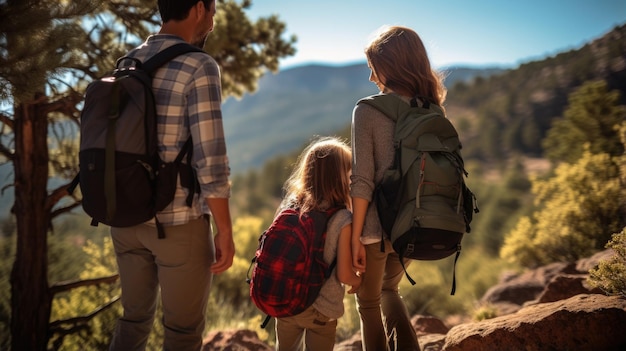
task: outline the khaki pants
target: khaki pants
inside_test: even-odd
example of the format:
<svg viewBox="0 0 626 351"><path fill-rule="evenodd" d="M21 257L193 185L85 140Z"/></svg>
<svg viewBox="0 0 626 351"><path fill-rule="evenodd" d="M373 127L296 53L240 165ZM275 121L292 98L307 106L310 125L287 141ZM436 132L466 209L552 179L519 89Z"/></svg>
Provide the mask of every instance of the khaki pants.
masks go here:
<svg viewBox="0 0 626 351"><path fill-rule="evenodd" d="M276 318L276 338L277 336L276 349L279 351L299 351L303 350L312 351L332 351L334 347L337 323L336 319L331 320L319 312L311 306L301 313L295 316L280 318Z"/></svg>
<svg viewBox="0 0 626 351"><path fill-rule="evenodd" d="M124 311L116 326L110 350L144 350L152 328L160 289L163 312L164 341L163 350L181 351L186 350L200 351L205 323L205 314L212 277L210 267L214 261L214 246L210 226L206 219L199 218L184 225L165 227L165 238L159 239L155 227L143 224L125 228L110 228L119 270L122 293L121 300Z"/></svg>
<svg viewBox="0 0 626 351"><path fill-rule="evenodd" d="M362 283L356 296L357 306L361 320L361 330L363 350L372 351L393 350L391 351L420 350L415 331L412 327L407 309L398 290L398 286L404 274L398 255L393 251L390 241L385 240L385 252L381 252L379 243L370 244L365 246L366 252L366 270L363 274Z"/></svg>

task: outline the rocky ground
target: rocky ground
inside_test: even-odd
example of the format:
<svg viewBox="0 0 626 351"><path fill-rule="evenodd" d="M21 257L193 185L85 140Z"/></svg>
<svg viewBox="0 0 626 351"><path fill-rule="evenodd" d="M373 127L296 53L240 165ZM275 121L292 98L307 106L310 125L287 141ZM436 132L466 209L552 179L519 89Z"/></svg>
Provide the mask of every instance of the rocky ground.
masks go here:
<svg viewBox="0 0 626 351"><path fill-rule="evenodd" d="M414 316L412 322L423 351L451 351L518 350L531 351L560 350L619 351L626 350L626 299L618 296L607 296L598 290L588 288L585 282L589 269L597 265L598 261L611 255L612 250L606 250L586 259L571 263L555 263L515 276L508 276L487 291L480 302L496 308L498 317L477 322L466 322L449 327L441 320L427 316ZM206 337L203 351L216 351L273 350L261 341L253 330L213 332ZM359 333L335 346L335 351L351 351L361 350L361 341Z"/></svg>

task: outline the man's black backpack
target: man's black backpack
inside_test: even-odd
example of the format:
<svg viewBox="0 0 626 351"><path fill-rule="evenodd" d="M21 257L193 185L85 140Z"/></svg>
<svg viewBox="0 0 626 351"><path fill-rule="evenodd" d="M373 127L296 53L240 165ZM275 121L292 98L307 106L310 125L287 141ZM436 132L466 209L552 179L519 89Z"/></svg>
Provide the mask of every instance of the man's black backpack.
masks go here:
<svg viewBox="0 0 626 351"><path fill-rule="evenodd" d="M165 208L173 200L179 171L182 184L190 189L186 204L191 205L194 193L199 191L195 173L189 165L193 148L190 137L174 162L162 162L158 153L156 109L152 85L153 75L159 67L178 56L190 52L203 50L183 42L167 48L143 63L134 58L124 57L118 59L115 71L91 83L86 90L84 106L81 114L79 164L79 172L69 190L70 194L80 182L83 209L92 219L92 226L101 223L116 227L127 227L145 222L155 217L156 212ZM160 238L164 236L163 228L157 220ZM125 60L133 60L133 66L122 66ZM187 163L180 162L187 155Z"/></svg>
<svg viewBox="0 0 626 351"><path fill-rule="evenodd" d="M456 254L454 264L455 266L461 250L461 242L465 232L470 233L470 224L474 212L478 212L474 195L465 184L464 178L467 174L460 151L461 147L457 132L442 110L440 106L427 102L421 103L416 99L412 99L410 105L393 94L378 94L362 99L358 102L373 106L395 122L394 137L395 156L392 166L385 172L382 180L375 190L374 198L381 224L395 251L399 254L401 262L406 258L418 260L437 260ZM452 296L456 288L456 277L453 273ZM413 279L407 274L409 281L414 284Z"/></svg>

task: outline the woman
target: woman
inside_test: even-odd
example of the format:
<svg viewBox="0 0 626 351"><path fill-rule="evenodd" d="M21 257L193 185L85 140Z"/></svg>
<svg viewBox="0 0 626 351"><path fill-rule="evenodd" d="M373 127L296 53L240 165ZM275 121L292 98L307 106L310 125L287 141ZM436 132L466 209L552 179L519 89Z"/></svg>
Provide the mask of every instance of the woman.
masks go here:
<svg viewBox="0 0 626 351"><path fill-rule="evenodd" d="M353 221L352 242L353 264L358 271L362 272L362 282L356 297L361 323L361 332L363 340L363 350L419 350L417 338L410 322L409 313L399 294L398 287L404 271L398 256L394 251L389 240L385 238L384 248L381 252L382 229L372 197L375 187L381 180L384 171L391 166L394 153L393 142L394 122L372 106L358 103L353 112L352 129L353 172L351 178L351 192L353 208ZM400 26L391 26L382 31L364 50L371 73L370 79L383 94L395 94L408 104L412 98L440 105L444 103L446 91L441 78L431 67L424 45L416 32L409 28Z"/></svg>

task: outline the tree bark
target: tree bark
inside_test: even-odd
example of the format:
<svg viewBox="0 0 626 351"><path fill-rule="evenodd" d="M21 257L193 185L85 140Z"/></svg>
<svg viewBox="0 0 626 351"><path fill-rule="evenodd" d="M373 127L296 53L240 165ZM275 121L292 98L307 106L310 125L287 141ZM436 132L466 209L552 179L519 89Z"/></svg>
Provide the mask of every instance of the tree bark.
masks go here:
<svg viewBox="0 0 626 351"><path fill-rule="evenodd" d="M47 347L49 322L51 312L52 296L48 281L47 270L47 236L50 223L50 212L47 208L48 152L47 138L48 120L41 100L36 99L32 102L19 104L15 109L15 156L14 160L15 202L13 209L16 218L17 236L16 256L11 275L11 346L13 351L27 350L32 351L45 351Z"/></svg>

